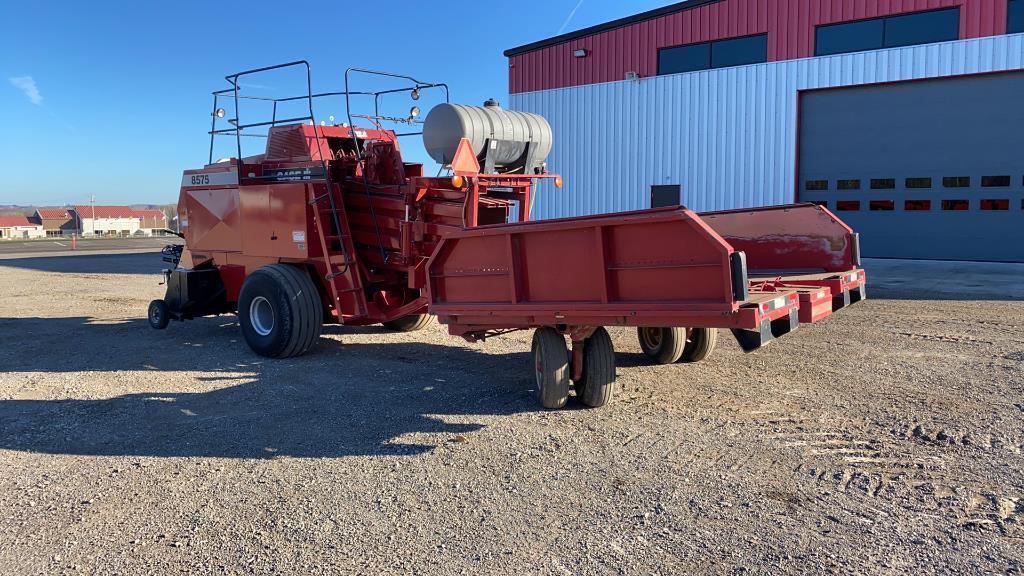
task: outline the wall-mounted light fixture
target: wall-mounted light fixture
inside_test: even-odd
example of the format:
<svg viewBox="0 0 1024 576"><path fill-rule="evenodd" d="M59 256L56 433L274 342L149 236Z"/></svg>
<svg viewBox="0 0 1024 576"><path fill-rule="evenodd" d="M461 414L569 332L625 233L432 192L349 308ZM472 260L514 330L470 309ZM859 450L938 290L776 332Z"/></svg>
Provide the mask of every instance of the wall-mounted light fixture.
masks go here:
<svg viewBox="0 0 1024 576"><path fill-rule="evenodd" d="M573 53L574 57L579 58L584 58L588 56L589 52L587 49L576 49Z"/></svg>

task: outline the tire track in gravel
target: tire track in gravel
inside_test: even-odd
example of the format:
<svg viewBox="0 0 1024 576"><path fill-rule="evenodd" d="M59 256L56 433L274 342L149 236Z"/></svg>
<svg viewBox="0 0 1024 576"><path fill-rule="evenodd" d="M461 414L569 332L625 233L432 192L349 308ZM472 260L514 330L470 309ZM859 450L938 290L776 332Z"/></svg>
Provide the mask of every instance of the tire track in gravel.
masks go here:
<svg viewBox="0 0 1024 576"><path fill-rule="evenodd" d="M1024 498L1000 486L948 466L945 456L917 453L915 443L895 438L878 430L873 433L867 423L846 419L840 429L820 427L821 421L814 419L794 419L781 422L784 429L769 437L787 448L798 448L804 461L795 471L798 480L811 483L816 490L823 489L835 495L858 500L857 508L846 506L847 511L856 514L858 509L864 508L885 514L882 510L872 507L867 501L879 499L919 514L936 514L951 517L966 529L997 530L1004 536L1024 538Z"/></svg>

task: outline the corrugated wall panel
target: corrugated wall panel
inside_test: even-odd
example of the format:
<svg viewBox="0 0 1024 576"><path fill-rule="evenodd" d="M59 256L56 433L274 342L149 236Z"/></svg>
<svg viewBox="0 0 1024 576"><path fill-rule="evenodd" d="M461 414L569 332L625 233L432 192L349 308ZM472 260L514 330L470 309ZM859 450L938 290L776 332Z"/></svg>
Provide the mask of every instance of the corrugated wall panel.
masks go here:
<svg viewBox="0 0 1024 576"><path fill-rule="evenodd" d="M768 60L773 61L813 57L815 26L836 22L947 7L961 6L961 37L965 39L1005 34L1007 18L1007 0L722 0L715 3L645 21L514 56L509 59L510 93L517 93L622 80L627 72L634 71L644 77L657 75L657 49L664 47L762 33L769 33ZM571 53L579 48L588 49L589 57L576 59Z"/></svg>
<svg viewBox="0 0 1024 576"><path fill-rule="evenodd" d="M870 52L789 61L511 95L511 108L545 115L552 125L556 141L548 166L565 177L565 189L543 186L534 207L534 218L551 218L647 208L651 184L681 184L684 204L698 211L788 203L795 197L798 90L1020 69L1024 68L1024 35L1017 34Z"/></svg>

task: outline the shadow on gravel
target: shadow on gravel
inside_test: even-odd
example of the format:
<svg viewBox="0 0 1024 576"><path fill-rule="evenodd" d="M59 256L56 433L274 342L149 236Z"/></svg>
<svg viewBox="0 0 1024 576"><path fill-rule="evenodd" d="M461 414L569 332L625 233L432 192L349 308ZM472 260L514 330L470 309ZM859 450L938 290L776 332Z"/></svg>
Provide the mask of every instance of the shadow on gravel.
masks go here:
<svg viewBox="0 0 1024 576"><path fill-rule="evenodd" d="M80 254L64 256L47 256L24 258L0 259L0 267L13 267L44 272L110 274L152 274L155 278L159 278L160 271L169 265L163 262L160 252L156 251L151 253L121 254Z"/></svg>
<svg viewBox="0 0 1024 576"><path fill-rule="evenodd" d="M29 334L33 338L9 339L0 351L0 374L47 372L46 384L87 378L97 389L90 394L113 395L122 389L151 391L98 399L0 400L0 448L53 454L176 457L269 458L279 456L322 458L374 455L413 455L427 452L461 434L483 428L476 418L536 410L530 391L532 383L527 352L499 356L461 345L456 339L448 346L409 341L384 343L352 342L323 338L309 355L289 360L266 360L249 352L232 317L201 319L160 332L152 330L143 319L104 324L81 316L76 318L0 318L0 334ZM0 393L7 396L35 387L32 375L25 379L14 376ZM356 335L374 331L343 328L326 331Z"/></svg>

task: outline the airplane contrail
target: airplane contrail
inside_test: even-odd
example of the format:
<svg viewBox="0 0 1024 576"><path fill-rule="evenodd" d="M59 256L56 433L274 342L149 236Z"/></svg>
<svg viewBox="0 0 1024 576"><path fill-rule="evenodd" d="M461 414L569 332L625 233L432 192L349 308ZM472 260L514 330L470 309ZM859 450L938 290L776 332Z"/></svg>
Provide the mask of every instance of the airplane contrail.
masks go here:
<svg viewBox="0 0 1024 576"><path fill-rule="evenodd" d="M568 25L582 4L583 4L584 0L578 0L575 6L570 12L561 26L558 31L558 35L562 33Z"/></svg>

